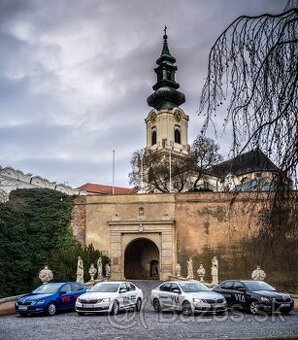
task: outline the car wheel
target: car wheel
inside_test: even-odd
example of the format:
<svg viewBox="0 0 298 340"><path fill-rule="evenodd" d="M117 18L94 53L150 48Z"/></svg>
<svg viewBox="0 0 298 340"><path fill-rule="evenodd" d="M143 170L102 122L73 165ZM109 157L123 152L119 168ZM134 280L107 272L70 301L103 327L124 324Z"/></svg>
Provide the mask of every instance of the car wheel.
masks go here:
<svg viewBox="0 0 298 340"><path fill-rule="evenodd" d="M153 304L154 311L158 313L161 312L161 307L158 299L154 299Z"/></svg>
<svg viewBox="0 0 298 340"><path fill-rule="evenodd" d="M119 304L116 300L113 304L111 312L111 315L117 315L119 312Z"/></svg>
<svg viewBox="0 0 298 340"><path fill-rule="evenodd" d="M48 305L47 310L47 315L52 316L54 316L55 315L57 310L56 305L56 304L52 302Z"/></svg>
<svg viewBox="0 0 298 340"><path fill-rule="evenodd" d="M220 311L216 312L216 315L225 315L226 313L226 311Z"/></svg>
<svg viewBox="0 0 298 340"><path fill-rule="evenodd" d="M188 301L185 301L182 306L182 311L183 315L188 316L192 314L192 310L191 305Z"/></svg>
<svg viewBox="0 0 298 340"><path fill-rule="evenodd" d="M138 313L141 309L142 305L142 300L139 298L136 303L136 304L135 308Z"/></svg>
<svg viewBox="0 0 298 340"><path fill-rule="evenodd" d="M256 301L252 301L250 304L250 310L251 314L255 315L258 314L259 310L258 303Z"/></svg>

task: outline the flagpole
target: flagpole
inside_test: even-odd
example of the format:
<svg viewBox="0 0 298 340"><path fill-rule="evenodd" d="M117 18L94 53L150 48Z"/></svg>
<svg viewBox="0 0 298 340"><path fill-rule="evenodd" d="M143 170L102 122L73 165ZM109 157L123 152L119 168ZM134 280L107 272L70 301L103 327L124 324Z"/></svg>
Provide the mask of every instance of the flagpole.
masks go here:
<svg viewBox="0 0 298 340"><path fill-rule="evenodd" d="M141 155L141 192L143 192L144 183L143 180L143 152Z"/></svg>
<svg viewBox="0 0 298 340"><path fill-rule="evenodd" d="M113 175L112 182L112 195L114 195L115 178L115 150L113 150L113 168L112 175L113 173L112 177Z"/></svg>

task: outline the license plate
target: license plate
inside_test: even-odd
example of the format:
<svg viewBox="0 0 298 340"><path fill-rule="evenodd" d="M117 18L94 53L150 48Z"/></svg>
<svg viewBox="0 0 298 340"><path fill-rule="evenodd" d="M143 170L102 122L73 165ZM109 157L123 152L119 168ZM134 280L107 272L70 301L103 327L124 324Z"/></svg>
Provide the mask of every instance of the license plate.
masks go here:
<svg viewBox="0 0 298 340"><path fill-rule="evenodd" d="M82 307L87 309L92 308L94 308L94 305L92 304L82 304Z"/></svg>
<svg viewBox="0 0 298 340"><path fill-rule="evenodd" d="M19 310L27 310L28 307L26 306L20 305L19 308Z"/></svg>

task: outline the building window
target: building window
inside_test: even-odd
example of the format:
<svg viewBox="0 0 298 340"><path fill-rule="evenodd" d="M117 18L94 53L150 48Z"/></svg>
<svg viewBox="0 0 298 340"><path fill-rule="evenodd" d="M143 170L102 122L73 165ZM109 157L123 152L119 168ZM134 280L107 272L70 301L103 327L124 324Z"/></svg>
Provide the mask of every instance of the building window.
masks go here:
<svg viewBox="0 0 298 340"><path fill-rule="evenodd" d="M175 128L175 143L181 144L181 134L179 129L177 128Z"/></svg>
<svg viewBox="0 0 298 340"><path fill-rule="evenodd" d="M151 137L152 139L152 145L155 145L157 142L157 135L156 130L153 130L152 133Z"/></svg>

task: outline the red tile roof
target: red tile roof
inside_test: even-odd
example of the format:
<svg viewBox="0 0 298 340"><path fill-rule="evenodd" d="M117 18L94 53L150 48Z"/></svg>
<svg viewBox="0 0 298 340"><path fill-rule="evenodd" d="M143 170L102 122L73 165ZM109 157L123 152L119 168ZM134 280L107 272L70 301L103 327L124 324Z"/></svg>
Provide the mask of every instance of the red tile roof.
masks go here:
<svg viewBox="0 0 298 340"><path fill-rule="evenodd" d="M82 185L76 189L87 191L88 193L92 193L106 195L111 195L113 191L113 187L109 185L104 185L91 183L87 183L83 185ZM132 194L135 190L134 188L130 188L118 187L114 186L114 193L115 195L128 194Z"/></svg>

